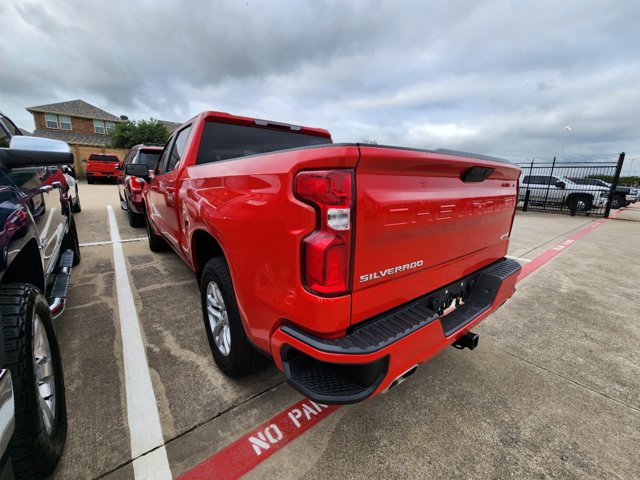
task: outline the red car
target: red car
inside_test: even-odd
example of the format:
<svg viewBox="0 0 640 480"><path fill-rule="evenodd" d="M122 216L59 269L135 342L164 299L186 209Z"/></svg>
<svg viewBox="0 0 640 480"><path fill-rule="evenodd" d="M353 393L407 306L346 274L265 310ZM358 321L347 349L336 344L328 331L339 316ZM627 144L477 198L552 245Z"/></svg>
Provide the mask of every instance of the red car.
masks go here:
<svg viewBox="0 0 640 480"><path fill-rule="evenodd" d="M86 169L87 183L92 184L98 179L114 180L121 176L122 172L120 168L121 164L119 159L116 155L110 154L91 153L87 160Z"/></svg>
<svg viewBox="0 0 640 480"><path fill-rule="evenodd" d="M144 207L142 199L142 191L145 184L144 181L137 177L126 175L121 175L117 180L119 197L121 208L127 212L129 223L132 227L142 227L145 223L145 216ZM128 164L141 164L146 166L150 174L155 168L162 151L162 147L140 144L133 147L127 154L123 162L122 171Z"/></svg>
<svg viewBox="0 0 640 480"><path fill-rule="evenodd" d="M291 385L312 400L324 403L353 403L397 386L421 364L449 346L475 348L479 337L470 330L513 295L520 264L505 258L515 211L520 168L505 160L472 154L356 144L332 144L328 131L207 111L194 118L173 133L160 158L152 178L143 166L127 165L126 172L150 183L143 191L150 249L156 251L168 245L196 272L199 282L205 331L217 366L231 377L252 373L264 356L271 357Z"/></svg>

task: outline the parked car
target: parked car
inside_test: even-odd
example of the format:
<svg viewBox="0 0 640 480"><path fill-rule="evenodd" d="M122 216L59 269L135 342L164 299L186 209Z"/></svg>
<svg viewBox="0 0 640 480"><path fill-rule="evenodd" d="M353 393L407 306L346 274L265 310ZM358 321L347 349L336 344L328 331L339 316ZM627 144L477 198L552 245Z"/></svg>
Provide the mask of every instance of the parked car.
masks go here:
<svg viewBox="0 0 640 480"><path fill-rule="evenodd" d="M46 171L51 179L56 179L53 181L63 181L67 186L67 194L71 207L71 211L78 214L81 210L81 205L79 195L77 182L75 178L71 173L71 169L67 164L60 167L47 167Z"/></svg>
<svg viewBox="0 0 640 480"><path fill-rule="evenodd" d="M616 209L626 206L637 201L638 192L637 188L617 185L611 203L611 208ZM574 182L580 185L588 185L607 188L609 192L612 187L611 183L598 179L568 177Z"/></svg>
<svg viewBox="0 0 640 480"><path fill-rule="evenodd" d="M106 180L115 180L122 175L121 164L119 158L113 154L107 154L93 153L87 158L86 169L87 183L92 184L98 179Z"/></svg>
<svg viewBox="0 0 640 480"><path fill-rule="evenodd" d="M67 423L63 370L53 319L63 311L72 267L80 262L79 243L65 184L59 169L50 167L73 163L73 157L67 144L54 140L21 136L4 127L9 120L0 115L0 185L0 246L3 254L0 258L0 416L0 478L44 478L55 466L61 456L66 439Z"/></svg>
<svg viewBox="0 0 640 480"><path fill-rule="evenodd" d="M118 185L118 190L121 208L127 212L129 223L132 227L142 227L145 223L145 218L144 207L142 197L142 192L145 182L138 177L125 175L119 176L117 181ZM149 172L153 172L155 168L162 151L162 146L157 146L140 144L133 147L126 156L123 162L123 169L130 164L142 164L146 166Z"/></svg>
<svg viewBox="0 0 640 480"><path fill-rule="evenodd" d="M594 185L587 185L576 183L567 177L556 175L524 175L520 178L519 200L524 200L529 190L529 204L539 204L556 205L562 208L566 207L573 212L580 211L589 211L595 208L601 208L605 206L608 198L609 189Z"/></svg>
<svg viewBox="0 0 640 480"><path fill-rule="evenodd" d="M271 357L292 386L316 402L341 404L360 401L397 385L414 372L418 366L449 346L475 348L479 337L470 330L512 296L520 264L505 258L515 211L519 168L505 160L474 155L357 144L333 144L329 131L213 112L202 113L172 133L151 178L145 165L127 164L126 174L143 178L149 185L143 189L150 249L155 252L170 245L198 276L204 327L215 363L229 376L236 377L255 371L265 357Z"/></svg>

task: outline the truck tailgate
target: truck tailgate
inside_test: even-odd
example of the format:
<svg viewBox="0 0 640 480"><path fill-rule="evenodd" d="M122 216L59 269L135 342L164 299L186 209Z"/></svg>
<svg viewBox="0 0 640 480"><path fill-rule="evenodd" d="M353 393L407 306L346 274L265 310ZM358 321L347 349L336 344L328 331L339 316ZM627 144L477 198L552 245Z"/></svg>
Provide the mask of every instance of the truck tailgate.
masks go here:
<svg viewBox="0 0 640 480"><path fill-rule="evenodd" d="M356 169L355 249L353 270L352 323L362 321L457 280L501 258L506 255L517 195L517 180L521 169L505 161L386 147L362 146L360 160ZM465 178L475 166L481 178Z"/></svg>

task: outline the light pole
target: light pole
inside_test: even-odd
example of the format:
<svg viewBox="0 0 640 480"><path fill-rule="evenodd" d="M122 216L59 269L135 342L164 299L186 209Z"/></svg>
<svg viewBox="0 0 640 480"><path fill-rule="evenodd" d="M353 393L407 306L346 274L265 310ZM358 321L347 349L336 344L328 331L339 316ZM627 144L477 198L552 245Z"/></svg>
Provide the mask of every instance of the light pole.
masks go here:
<svg viewBox="0 0 640 480"><path fill-rule="evenodd" d="M562 157L563 155L566 142L567 138L568 135L571 130L571 128L570 126L566 126L565 129L565 133L562 144L561 151L559 156Z"/></svg>

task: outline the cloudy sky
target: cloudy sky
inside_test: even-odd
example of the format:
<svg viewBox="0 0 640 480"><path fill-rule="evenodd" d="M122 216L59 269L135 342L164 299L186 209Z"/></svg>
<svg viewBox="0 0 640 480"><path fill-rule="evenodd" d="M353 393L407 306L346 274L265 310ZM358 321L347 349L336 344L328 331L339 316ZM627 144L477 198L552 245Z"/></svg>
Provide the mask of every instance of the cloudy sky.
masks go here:
<svg viewBox="0 0 640 480"><path fill-rule="evenodd" d="M206 109L328 128L336 141L374 140L380 143L425 148L445 148L467 150L519 160L558 155L564 144L564 155L627 153L628 162L637 157L633 170L640 172L640 4L637 0L602 1L412 0L379 1L287 0L184 1L136 0L3 0L0 21L0 108L24 128L33 129L33 120L24 107L81 98L112 113L136 119L151 117L181 122Z"/></svg>

